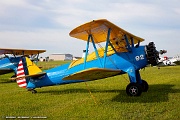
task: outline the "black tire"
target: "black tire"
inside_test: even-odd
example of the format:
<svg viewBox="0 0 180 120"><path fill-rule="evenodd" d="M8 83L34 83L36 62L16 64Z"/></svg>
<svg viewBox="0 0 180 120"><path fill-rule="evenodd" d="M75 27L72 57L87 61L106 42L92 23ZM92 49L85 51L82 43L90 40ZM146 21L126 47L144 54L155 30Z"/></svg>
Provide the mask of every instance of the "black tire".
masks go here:
<svg viewBox="0 0 180 120"><path fill-rule="evenodd" d="M142 86L136 83L129 83L131 84L127 85L126 90L127 95L132 96L140 96L142 92Z"/></svg>
<svg viewBox="0 0 180 120"><path fill-rule="evenodd" d="M142 85L141 83L142 89L143 92L147 92L149 87L148 83L144 80L142 80Z"/></svg>
<svg viewBox="0 0 180 120"><path fill-rule="evenodd" d="M31 90L32 94L34 94L38 92L35 90Z"/></svg>

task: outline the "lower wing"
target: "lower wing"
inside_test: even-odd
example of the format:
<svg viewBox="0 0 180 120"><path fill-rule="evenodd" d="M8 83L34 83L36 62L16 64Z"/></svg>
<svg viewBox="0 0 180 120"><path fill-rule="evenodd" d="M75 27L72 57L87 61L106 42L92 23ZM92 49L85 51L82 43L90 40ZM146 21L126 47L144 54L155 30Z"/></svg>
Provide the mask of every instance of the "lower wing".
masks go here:
<svg viewBox="0 0 180 120"><path fill-rule="evenodd" d="M0 75L1 75L13 72L15 70L11 69L0 69Z"/></svg>
<svg viewBox="0 0 180 120"><path fill-rule="evenodd" d="M89 68L91 69L83 70L81 71L70 75L63 78L63 80L95 80L109 77L121 74L122 72L121 70L113 69L96 68Z"/></svg>

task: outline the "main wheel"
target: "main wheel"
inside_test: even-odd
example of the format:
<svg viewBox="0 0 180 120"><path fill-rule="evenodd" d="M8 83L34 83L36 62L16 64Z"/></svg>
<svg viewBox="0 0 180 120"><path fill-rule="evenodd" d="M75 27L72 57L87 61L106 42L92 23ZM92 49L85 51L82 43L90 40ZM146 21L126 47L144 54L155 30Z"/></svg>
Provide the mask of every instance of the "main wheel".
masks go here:
<svg viewBox="0 0 180 120"><path fill-rule="evenodd" d="M141 83L142 89L143 92L147 92L149 87L148 83L144 80L142 80L142 85Z"/></svg>
<svg viewBox="0 0 180 120"><path fill-rule="evenodd" d="M142 86L137 83L129 83L131 84L127 85L126 90L127 95L132 96L140 96L142 92Z"/></svg>

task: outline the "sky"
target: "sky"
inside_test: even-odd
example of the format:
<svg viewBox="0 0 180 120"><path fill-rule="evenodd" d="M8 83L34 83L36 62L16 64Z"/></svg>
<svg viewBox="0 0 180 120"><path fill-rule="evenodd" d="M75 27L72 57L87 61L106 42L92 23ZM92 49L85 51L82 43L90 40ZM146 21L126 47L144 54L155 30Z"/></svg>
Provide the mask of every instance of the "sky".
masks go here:
<svg viewBox="0 0 180 120"><path fill-rule="evenodd" d="M135 35L145 39L146 40L140 44L145 45L152 41L154 42L158 50L163 49L169 51L164 55L170 56L174 56L180 53L180 0L0 0L0 48L8 48L31 49L44 49L48 51L40 56L48 56L49 54L58 53L64 54L67 53L73 54L75 56L82 56L82 52L86 45L86 42L73 38L69 36L70 31L76 27L87 22L98 19L106 19L129 32Z"/></svg>

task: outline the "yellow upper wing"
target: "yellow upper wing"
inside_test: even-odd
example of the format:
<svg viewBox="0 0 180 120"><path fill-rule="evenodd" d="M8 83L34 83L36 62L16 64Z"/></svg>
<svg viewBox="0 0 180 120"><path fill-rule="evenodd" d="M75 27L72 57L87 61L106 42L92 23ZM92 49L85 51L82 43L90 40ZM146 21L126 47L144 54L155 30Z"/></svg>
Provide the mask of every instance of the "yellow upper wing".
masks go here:
<svg viewBox="0 0 180 120"><path fill-rule="evenodd" d="M42 53L47 51L45 50L34 50L20 49L12 49L4 48L0 48L0 54L8 54L21 55L32 55Z"/></svg>
<svg viewBox="0 0 180 120"><path fill-rule="evenodd" d="M94 20L92 21L79 26L72 30L69 34L72 38L73 37L86 41L88 40L88 36L91 34L93 38L95 43L105 42L107 38L108 31L109 27L111 29L110 36L110 41L113 46L117 52L127 52L127 47L124 35L126 35L128 39L130 44L131 44L131 38L133 38L134 42L134 44L144 41L144 39L134 35L128 32L117 26L105 19L102 19L98 20ZM69 68L73 67L80 64L84 62L84 61L83 57L82 59L74 61L70 64ZM87 56L87 61L91 61L92 60L97 59L95 52L93 52ZM109 56L115 53L115 52L109 45L108 47L107 56ZM101 48L97 50L100 57L103 57L104 53L104 49Z"/></svg>
<svg viewBox="0 0 180 120"><path fill-rule="evenodd" d="M134 40L135 45L136 43L144 41L144 39L134 35L128 32L117 26L105 19L101 19L99 20L94 20L92 21L79 26L72 30L69 34L72 38L73 37L83 40L87 41L88 39L88 35L92 34L92 35L94 39L95 43L105 42L107 38L108 29L111 28L110 41L113 43L114 40L119 40L120 42L122 41L121 45L122 43L123 45L123 41L122 40L125 34L126 34L129 39L131 38L135 39Z"/></svg>

